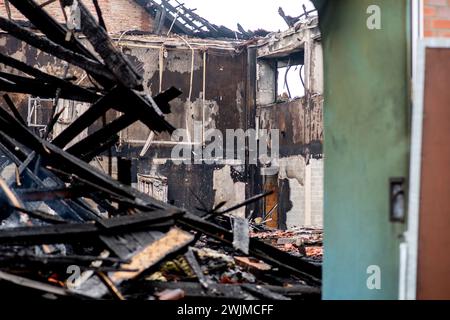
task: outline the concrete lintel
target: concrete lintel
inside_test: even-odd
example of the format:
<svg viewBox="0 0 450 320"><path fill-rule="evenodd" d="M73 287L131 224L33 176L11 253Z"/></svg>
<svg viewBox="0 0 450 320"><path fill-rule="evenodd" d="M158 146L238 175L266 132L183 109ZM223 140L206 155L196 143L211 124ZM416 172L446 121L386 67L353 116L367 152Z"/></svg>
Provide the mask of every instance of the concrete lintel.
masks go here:
<svg viewBox="0 0 450 320"><path fill-rule="evenodd" d="M257 58L283 58L293 53L303 51L306 43L310 40L316 40L320 39L320 32L317 19L313 19L306 23L295 26L285 31L271 34L265 38L260 40L257 45Z"/></svg>

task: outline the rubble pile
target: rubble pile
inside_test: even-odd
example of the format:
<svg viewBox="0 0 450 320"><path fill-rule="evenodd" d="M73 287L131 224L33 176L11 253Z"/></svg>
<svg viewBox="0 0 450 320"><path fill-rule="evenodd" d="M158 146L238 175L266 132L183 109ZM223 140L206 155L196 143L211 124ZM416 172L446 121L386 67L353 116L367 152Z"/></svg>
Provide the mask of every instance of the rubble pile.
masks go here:
<svg viewBox="0 0 450 320"><path fill-rule="evenodd" d="M277 230L255 232L251 233L251 237L262 240L276 247L281 250L297 256L305 256L307 258L317 262L322 262L323 252L323 229L315 228L308 228L304 227L302 228L296 228L285 231Z"/></svg>

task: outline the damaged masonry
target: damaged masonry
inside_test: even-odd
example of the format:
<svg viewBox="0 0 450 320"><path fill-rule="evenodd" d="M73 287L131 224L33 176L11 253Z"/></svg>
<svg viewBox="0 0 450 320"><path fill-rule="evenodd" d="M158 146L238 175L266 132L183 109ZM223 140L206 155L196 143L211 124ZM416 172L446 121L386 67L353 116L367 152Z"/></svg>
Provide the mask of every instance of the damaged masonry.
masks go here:
<svg viewBox="0 0 450 320"><path fill-rule="evenodd" d="M3 95L0 111L0 288L12 293L79 299L137 299L176 300L184 298L257 299L288 300L320 299L321 291L323 172L323 134L322 49L317 17L306 11L302 16L293 19L279 10L289 27L288 31L269 33L263 30L247 31L239 24L237 32L211 23L176 1L85 1L75 0L53 1L8 0L1 6L0 27L0 91ZM220 132L224 154L215 154L213 163L204 161L204 151L211 142L209 134L213 130ZM110 5L121 5L125 14L143 17L132 26L111 15ZM250 161L252 146L258 146L258 157L262 145L266 145L271 157L259 157L257 163ZM288 76L295 73L305 92L296 98ZM255 142L244 135L244 147L239 146L239 133L254 132ZM173 149L181 145L190 152L174 158ZM243 160L238 158L239 148L246 152ZM185 133L182 140L176 139L180 130ZM267 137L262 132L278 132ZM200 163L193 163L200 152ZM225 133L232 129L236 136Z"/></svg>

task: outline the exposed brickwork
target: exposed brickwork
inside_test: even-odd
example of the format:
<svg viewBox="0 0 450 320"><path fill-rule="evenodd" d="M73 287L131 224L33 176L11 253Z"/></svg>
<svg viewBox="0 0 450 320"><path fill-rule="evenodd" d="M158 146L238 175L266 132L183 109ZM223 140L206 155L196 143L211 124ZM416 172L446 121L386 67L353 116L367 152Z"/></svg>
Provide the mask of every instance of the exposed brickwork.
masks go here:
<svg viewBox="0 0 450 320"><path fill-rule="evenodd" d="M424 37L450 37L450 0L424 0Z"/></svg>
<svg viewBox="0 0 450 320"><path fill-rule="evenodd" d="M153 19L145 10L132 0L98 0L100 6L102 10L105 22L108 32L115 33L132 29L135 29L143 31L153 31ZM53 17L62 23L65 22L59 1L57 1L48 5L44 8ZM27 20L11 5L10 5L13 19L22 20ZM3 18L7 16L4 0L0 0L0 14ZM82 1L96 17L95 9L91 0ZM37 3L43 3L47 0L36 0Z"/></svg>

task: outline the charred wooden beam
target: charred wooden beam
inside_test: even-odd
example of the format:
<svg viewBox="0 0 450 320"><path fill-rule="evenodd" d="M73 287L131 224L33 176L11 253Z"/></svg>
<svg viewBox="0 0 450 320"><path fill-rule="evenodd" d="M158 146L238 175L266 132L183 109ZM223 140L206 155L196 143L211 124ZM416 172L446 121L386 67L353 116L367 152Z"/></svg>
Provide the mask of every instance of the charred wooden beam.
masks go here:
<svg viewBox="0 0 450 320"><path fill-rule="evenodd" d="M66 256L56 255L45 255L41 256L33 255L21 252L17 254L12 254L0 252L0 268L12 270L16 270L21 272L35 270L44 270L59 273L66 273L68 265L78 265L82 271L90 270L110 272L125 271L135 271L121 268L119 263L126 263L121 259L92 257L93 256L84 256L70 255ZM101 261L101 266L94 266Z"/></svg>
<svg viewBox="0 0 450 320"><path fill-rule="evenodd" d="M57 0L48 0L43 3L38 6L42 8L43 8L48 5L54 2L59 1Z"/></svg>
<svg viewBox="0 0 450 320"><path fill-rule="evenodd" d="M66 224L47 226L20 227L14 228L10 228L1 232L0 235L0 244L31 244L35 245L40 244L65 243L70 243L84 241L92 241L98 233L99 229L92 223L82 223L78 224Z"/></svg>
<svg viewBox="0 0 450 320"><path fill-rule="evenodd" d="M274 292L267 288L259 285L244 284L240 286L245 290L249 292L253 295L262 299L267 300L273 300L280 301L291 300L291 299L282 295L278 293Z"/></svg>
<svg viewBox="0 0 450 320"><path fill-rule="evenodd" d="M46 185L43 180L51 179L61 186L64 184L51 172L42 167L40 169L36 174L26 166L23 165L33 159L35 152L32 152L27 158L20 149L16 147L20 144L0 132L0 148L4 154L20 167L27 178L25 181L29 181L37 187L45 189ZM71 199L51 200L46 201L46 204L55 211L59 213L60 217L72 221L98 221L100 218L96 212L95 212L80 199L71 200ZM91 197L94 196L98 188L90 188L82 187L85 194ZM4 121L4 117L9 117L11 117L0 108L0 113L3 117L0 117L0 124ZM143 209L149 210L148 206ZM39 173L42 177L38 177ZM22 159L17 158L16 155Z"/></svg>
<svg viewBox="0 0 450 320"><path fill-rule="evenodd" d="M4 290L6 290L3 283L6 282L17 289L17 287L22 288L25 290L35 290L35 291L47 293L61 297L72 297L82 299L87 299L91 300L92 298L75 293L63 288L51 285L41 282L23 277L0 271L0 284ZM7 293L18 292L13 290L9 289ZM20 291L17 296L23 296L23 291L20 295Z"/></svg>
<svg viewBox="0 0 450 320"><path fill-rule="evenodd" d="M12 18L11 10L10 8L9 1L7 0L5 0L4 3L8 18L10 21Z"/></svg>
<svg viewBox="0 0 450 320"><path fill-rule="evenodd" d="M125 296L129 298L140 299L147 299L154 294L165 290L180 289L184 291L186 298L195 299L205 298L210 299L220 299L220 301L228 300L232 301L253 299L257 299L248 292L243 290L240 285L226 284L219 284L213 283L209 286L209 290L205 290L199 283L193 282L162 282L143 280L136 282L128 282L122 285Z"/></svg>
<svg viewBox="0 0 450 320"><path fill-rule="evenodd" d="M11 112L13 113L14 117L24 125L26 125L25 121L20 114L18 110L11 99L8 94L5 94L4 93L3 98L5 101Z"/></svg>
<svg viewBox="0 0 450 320"><path fill-rule="evenodd" d="M8 157L8 158L18 166L22 165L22 161L25 161L27 158L27 154L23 151L21 147L17 145L14 141L1 132L0 133L0 147L1 149L6 151L7 154L4 155Z"/></svg>
<svg viewBox="0 0 450 320"><path fill-rule="evenodd" d="M37 210L29 210L24 208L16 207L12 207L12 209L16 210L16 211L24 213L33 218L46 222L54 224L62 224L67 223L67 221L63 219L59 218L59 216L54 216L45 212L44 212Z"/></svg>
<svg viewBox="0 0 450 320"><path fill-rule="evenodd" d="M164 113L169 113L170 109L169 102L180 95L182 93L177 89L172 87L166 91L159 94L154 98L156 108L135 92L122 88L117 87L100 99L53 140L53 144L62 148L98 119L102 115L112 107L126 114L129 122L132 119L147 119L144 123L152 130L158 131L169 130L169 132L173 132L173 127L166 122L158 112L158 108ZM135 103L136 107L132 109L128 107L126 107Z"/></svg>
<svg viewBox="0 0 450 320"><path fill-rule="evenodd" d="M223 215L230 212L235 211L240 208L244 207L248 205L258 201L274 193L272 192L274 191L269 191L252 197L242 202L224 210L219 212L214 212L219 215Z"/></svg>
<svg viewBox="0 0 450 320"><path fill-rule="evenodd" d="M99 62L95 56L80 42L76 38L72 37L68 42L66 38L68 30L65 28L54 19L33 0L10 0L10 1L18 11L24 15L29 21L52 41L70 50L81 54L95 61Z"/></svg>
<svg viewBox="0 0 450 320"><path fill-rule="evenodd" d="M120 93L119 89L115 88L95 103L86 111L80 116L68 127L62 132L53 140L53 144L57 146L62 148L65 146L82 132L96 121L100 117L104 114L116 103Z"/></svg>
<svg viewBox="0 0 450 320"><path fill-rule="evenodd" d="M196 258L192 250L192 248L189 248L185 255L185 257L190 267L197 277L198 280L204 289L208 289L212 282L207 279L201 268L199 263Z"/></svg>
<svg viewBox="0 0 450 320"><path fill-rule="evenodd" d="M194 36L193 32L179 21L177 16L176 15L177 10L174 10L167 16L170 23L173 23L174 27L178 29L179 31L180 32L190 36ZM149 14L154 15L154 14L148 6L147 8L147 2L149 1L143 0L137 0L135 1L144 8ZM152 5L156 7L160 10L166 10L164 7L154 1L152 1Z"/></svg>
<svg viewBox="0 0 450 320"><path fill-rule="evenodd" d="M78 264L83 266L87 266L96 261L101 261L107 263L113 264L118 263L125 263L130 262L123 259L111 257L105 257L85 255L58 255L54 254L50 255L38 255L27 253L28 252L19 251L18 253L14 252L0 252L0 260L9 259L19 261L34 261L47 263L52 264L66 264L64 265Z"/></svg>
<svg viewBox="0 0 450 320"><path fill-rule="evenodd" d="M294 285L287 287L272 285L262 285L246 284L247 288L252 288L249 290L243 290L242 285L234 284L219 284L213 283L209 285L210 290L205 290L199 283L193 282L160 282L156 281L140 280L141 281L130 283L126 283L122 285L125 295L130 298L137 298L148 299L149 295L168 289L180 289L184 291L186 298L198 298L242 300L261 297L261 295L253 295L249 292L253 289L257 291L257 286L270 291L295 300L321 300L321 292L319 288L315 287L300 285Z"/></svg>
<svg viewBox="0 0 450 320"><path fill-rule="evenodd" d="M182 210L170 209L172 210L154 211L134 214L134 215L115 217L113 218L100 220L98 223L101 227L107 230L115 230L128 231L134 227L145 227L152 224L158 223L172 219L176 219L184 214Z"/></svg>
<svg viewBox="0 0 450 320"><path fill-rule="evenodd" d="M106 273L100 271L96 272L96 273L99 278L108 289L111 293L117 300L122 300L120 301L126 300L117 287L109 277Z"/></svg>
<svg viewBox="0 0 450 320"><path fill-rule="evenodd" d="M24 170L28 168L32 162L36 159L36 154L34 151L30 153L26 158L20 165L18 171L20 175L24 172Z"/></svg>
<svg viewBox="0 0 450 320"><path fill-rule="evenodd" d="M96 11L97 16L99 23L100 26L104 28L105 31L107 31L107 30L105 22L103 18L102 12L100 6L98 2L98 0L92 0Z"/></svg>
<svg viewBox="0 0 450 320"><path fill-rule="evenodd" d="M70 223L47 226L17 227L3 230L0 234L0 244L32 244L34 245L41 244L90 242L102 235L111 235L132 232L142 230L146 231L164 228L174 224L174 219L181 213L162 211L159 212L155 211L134 216L118 217L109 219L101 220L101 224L87 223Z"/></svg>
<svg viewBox="0 0 450 320"><path fill-rule="evenodd" d="M132 160L124 157L118 157L117 161L118 173L118 181L125 185L130 186L132 185Z"/></svg>
<svg viewBox="0 0 450 320"><path fill-rule="evenodd" d="M36 3L32 0L11 0L10 2L26 17L27 17L32 24L41 31L52 41L71 51L78 53L94 61L99 62L95 55L88 50L79 40L72 36L68 42L66 38L68 30L56 21L44 10ZM113 81L107 77L100 76L93 74L93 76L103 87L108 88L113 87Z"/></svg>
<svg viewBox="0 0 450 320"><path fill-rule="evenodd" d="M34 96L39 96L43 98L53 98L55 94L55 90L50 90L47 88L43 87L41 83L33 83L33 85L29 86L24 85L22 81L20 86L15 82L0 78L0 91L12 93L19 93L28 94Z"/></svg>
<svg viewBox="0 0 450 320"><path fill-rule="evenodd" d="M155 103L156 103L161 111L165 114L170 114L171 110L169 102L180 96L182 93L181 91L174 87L172 87L168 89L167 90L160 93L153 98Z"/></svg>
<svg viewBox="0 0 450 320"><path fill-rule="evenodd" d="M116 109L121 112L126 113L130 112L129 104L137 106L132 111L140 121L142 121L150 130L158 132L165 132L171 133L176 129L164 119L164 115L162 111L156 102L152 97L143 95L133 90L129 90L124 92L124 101L128 101L128 104L123 104L117 105ZM176 89L173 89L178 91L179 95L181 92ZM167 102L170 100L166 100L166 104Z"/></svg>
<svg viewBox="0 0 450 320"><path fill-rule="evenodd" d="M96 157L102 154L111 148L118 143L120 139L118 135L113 135L105 141L101 142L98 146L96 146L88 152L79 157L81 158L80 159L88 163L90 162Z"/></svg>
<svg viewBox="0 0 450 320"><path fill-rule="evenodd" d="M24 146L32 150L36 151L37 155L41 153L39 152L43 152L43 148L34 138L35 136L29 131L27 127L23 125L12 116L8 112L2 108L0 108L0 121L2 132L10 138L12 137L20 139L19 140L13 139L20 143L28 139L33 139L33 141L30 140L28 144L24 144ZM13 135L19 131L13 128L18 126L15 125L19 123L21 130L25 137L18 137ZM16 160L19 162L18 165L20 164L20 160ZM24 161L26 159L26 155L25 157Z"/></svg>
<svg viewBox="0 0 450 320"><path fill-rule="evenodd" d="M0 63L1 63L25 73L35 78L50 84L54 84L56 87L65 88L69 91L75 93L79 96L83 97L83 101L92 103L98 99L100 95L93 91L73 84L68 81L48 74L30 66L20 61L8 56L4 55L0 53Z"/></svg>
<svg viewBox="0 0 450 320"><path fill-rule="evenodd" d="M132 65L122 53L115 48L110 38L105 29L99 26L87 8L81 3L81 2L77 2L80 10L82 23L81 24L81 30L96 51L102 58L107 67L115 76L120 83L126 87L132 89L142 89L142 78ZM73 0L62 0L61 3L66 6L68 5L72 5Z"/></svg>
<svg viewBox="0 0 450 320"><path fill-rule="evenodd" d="M60 176L63 181L70 179L71 183L76 183L82 185L91 196L98 201L101 200L96 197L97 193L103 197L103 200L108 200L119 203L133 209L144 211L166 208L166 206L158 206L150 205L141 201L137 201L133 200L134 198L127 198L123 196L116 193L110 189L105 188L77 176L52 167L48 167L48 169L55 172ZM106 206L112 214L119 213L117 209L107 206Z"/></svg>
<svg viewBox="0 0 450 320"><path fill-rule="evenodd" d="M98 62L81 54L69 50L44 37L38 36L17 24L2 17L0 17L0 28L8 32L15 37L42 51L50 54L56 57L81 68L93 75L105 78L111 81L114 81L114 77L109 71L105 70L104 66Z"/></svg>
<svg viewBox="0 0 450 320"><path fill-rule="evenodd" d="M47 124L46 128L45 129L44 139L48 139L49 135L53 131L54 127L65 110L65 107L62 107L61 110L57 111L58 100L59 100L61 91L59 87L57 90L55 99L53 105L53 116Z"/></svg>
<svg viewBox="0 0 450 320"><path fill-rule="evenodd" d="M26 202L41 201L45 201L61 199L70 199L77 198L88 192L84 189L80 187L62 188L50 188L48 187L44 188L19 189L16 190L22 201Z"/></svg>
<svg viewBox="0 0 450 320"><path fill-rule="evenodd" d="M59 213L62 218L73 221L83 221L80 216L87 218L87 220L93 220L93 215L88 215L84 212L77 211L65 201L47 201L46 203L50 208ZM3 134L0 134L0 149L9 159L18 165L22 164L20 160L8 149L12 148L12 150L16 151L14 146L10 147L5 147L5 142L7 145L10 140ZM31 183L38 187L45 188L45 184L33 171L27 168L23 173Z"/></svg>
<svg viewBox="0 0 450 320"><path fill-rule="evenodd" d="M128 127L134 123L138 120L136 117L129 114L126 114L121 116L107 125L101 129L85 138L74 145L67 150L67 152L80 158L90 153L95 147L104 143L110 139L110 137L118 133L122 130Z"/></svg>
<svg viewBox="0 0 450 320"><path fill-rule="evenodd" d="M298 20L298 19L292 17L285 14L284 10L281 8L283 7L279 7L278 12L280 16L281 16L288 26L289 27L293 27L294 25Z"/></svg>
<svg viewBox="0 0 450 320"><path fill-rule="evenodd" d="M43 98L54 98L56 94L57 88L54 83L46 83L41 80L0 72L0 90L5 92L20 93L25 93ZM96 97L96 94L86 96L86 92L82 90L77 90L80 88L76 87L62 87L60 91L60 97L66 99L85 102L92 102L92 99Z"/></svg>
<svg viewBox="0 0 450 320"><path fill-rule="evenodd" d="M134 195L130 194L126 188L109 177L103 174L88 164L81 161L77 158L47 142L41 141L42 145L50 152L46 155L44 154L45 159L43 159L46 165L56 168L60 168L93 183L110 190L125 198L131 199L135 199Z"/></svg>
<svg viewBox="0 0 450 320"><path fill-rule="evenodd" d="M71 203L70 200L66 201L48 201L47 205L55 211L60 213L60 216L65 219L75 221L83 221L82 217L86 220L95 220L96 216L95 213L89 212L77 206L77 203ZM19 147L17 141L8 136L4 133L0 133L0 148L8 158L18 166L20 166L29 159L32 158L32 153L27 157ZM23 172L32 184L36 185L38 187L45 187L45 184L40 177L27 167L24 167ZM0 107L0 128L3 124L3 128L5 128L4 124L16 120ZM46 172L44 179L51 178L55 180L51 172ZM31 136L35 136L32 133ZM20 122L15 122L20 124Z"/></svg>
<svg viewBox="0 0 450 320"><path fill-rule="evenodd" d="M155 22L153 30L154 35L155 34L160 35L162 31L166 21L166 15L167 13L165 9L164 8L158 10L155 18Z"/></svg>

